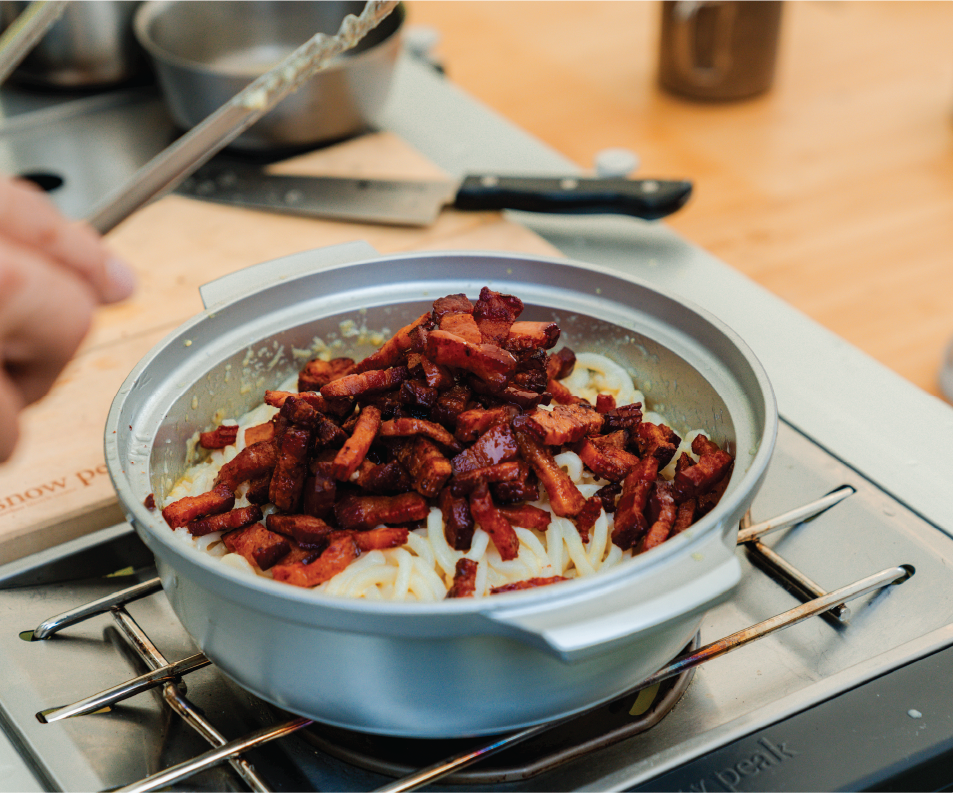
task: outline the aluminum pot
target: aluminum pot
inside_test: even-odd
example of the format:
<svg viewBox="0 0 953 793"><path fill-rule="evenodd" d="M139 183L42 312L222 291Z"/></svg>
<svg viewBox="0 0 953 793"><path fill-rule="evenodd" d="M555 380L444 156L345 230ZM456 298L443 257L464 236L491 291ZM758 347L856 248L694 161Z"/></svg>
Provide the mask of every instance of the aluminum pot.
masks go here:
<svg viewBox="0 0 953 793"><path fill-rule="evenodd" d="M238 684L279 707L329 724L379 734L436 738L497 733L574 713L618 696L674 657L695 635L706 610L729 595L741 576L734 548L738 526L765 474L778 426L773 393L763 369L744 343L717 319L642 282L604 269L563 260L495 253L421 253L381 256L362 242L302 253L243 270L201 288L207 310L176 330L142 360L121 387L108 416L105 439L106 463L127 518L155 555L165 592L183 625L210 659ZM661 405L677 426L702 427L737 455L729 486L716 508L684 533L608 572L547 587L483 599L462 599L431 604L370 602L322 595L234 570L175 537L158 512L143 505L150 493L160 505L185 466L186 440L226 415L237 416L260 403L263 393L302 366L291 351L308 348L315 337L331 340L349 326L395 330L421 313L439 296L462 292L475 296L483 285L524 299L523 319L556 319L564 331L560 341L576 350L601 351L633 368L652 403Z"/></svg>
<svg viewBox="0 0 953 793"><path fill-rule="evenodd" d="M222 0L218 2L193 2L189 0L150 0L141 5L134 22L135 35L150 58L174 124L185 130L191 129L318 32L334 35L347 14L360 15L364 2L330 2L310 0ZM388 95L399 50L404 11L399 5L376 29L270 111L230 145L233 150L258 151L303 148L352 136L374 127Z"/></svg>
<svg viewBox="0 0 953 793"><path fill-rule="evenodd" d="M149 73L148 59L133 35L132 19L140 3L133 0L89 0L78 3L69 3L60 16L14 71L12 77L19 82L36 86L70 89L107 88L142 78ZM27 0L1 0L0 5L0 23L6 29L30 4Z"/></svg>

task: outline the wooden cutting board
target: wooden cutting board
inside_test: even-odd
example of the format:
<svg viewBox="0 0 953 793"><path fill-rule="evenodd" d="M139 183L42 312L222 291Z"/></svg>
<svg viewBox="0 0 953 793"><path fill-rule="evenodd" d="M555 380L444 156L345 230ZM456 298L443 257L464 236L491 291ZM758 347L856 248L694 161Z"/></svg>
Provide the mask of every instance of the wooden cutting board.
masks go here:
<svg viewBox="0 0 953 793"><path fill-rule="evenodd" d="M22 414L20 442L12 459L0 466L0 563L7 562L124 520L103 461L103 431L111 400L137 361L173 329L202 310L198 287L243 267L305 250L362 239L382 253L416 250L495 250L559 256L559 252L535 234L495 213L459 213L448 209L429 229L403 228L317 220L221 206L170 194L139 211L110 234L109 243L136 271L140 282L136 294L123 304L100 309L86 341L48 396ZM275 172L399 178L429 178L442 172L404 141L389 133L375 133L272 166Z"/></svg>

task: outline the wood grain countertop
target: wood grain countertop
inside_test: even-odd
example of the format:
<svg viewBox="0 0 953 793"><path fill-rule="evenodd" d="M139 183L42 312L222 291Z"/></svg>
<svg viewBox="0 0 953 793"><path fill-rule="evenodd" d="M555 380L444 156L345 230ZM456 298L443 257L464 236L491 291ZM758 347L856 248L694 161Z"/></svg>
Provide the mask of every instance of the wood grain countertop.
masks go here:
<svg viewBox="0 0 953 793"><path fill-rule="evenodd" d="M681 235L717 256L929 393L940 396L937 375L946 345L953 339L953 2L786 2L776 76L771 91L748 101L708 104L677 98L659 88L656 81L661 4L656 2L479 2L408 0L408 23L436 28L441 38L434 52L454 83L583 167L592 169L596 153L611 146L629 148L642 159L636 175L692 178L696 187L690 204L666 222Z"/></svg>

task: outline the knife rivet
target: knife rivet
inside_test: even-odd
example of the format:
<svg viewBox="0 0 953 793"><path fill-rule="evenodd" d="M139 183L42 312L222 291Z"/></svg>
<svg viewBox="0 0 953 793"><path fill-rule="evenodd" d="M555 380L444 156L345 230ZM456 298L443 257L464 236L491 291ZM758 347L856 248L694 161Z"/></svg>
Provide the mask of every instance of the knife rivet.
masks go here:
<svg viewBox="0 0 953 793"><path fill-rule="evenodd" d="M301 201L303 197L303 193L298 190L290 190L285 193L284 200L285 204L293 204Z"/></svg>
<svg viewBox="0 0 953 793"><path fill-rule="evenodd" d="M560 187L565 190L571 190L576 189L579 185L578 180L573 178L565 178L560 181Z"/></svg>
<svg viewBox="0 0 953 793"><path fill-rule="evenodd" d="M642 182L642 188L643 192L648 193L654 193L658 191L660 186L658 182L653 180L647 180Z"/></svg>
<svg viewBox="0 0 953 793"><path fill-rule="evenodd" d="M480 181L482 186L487 188L494 187L498 185L499 181L498 177L491 175L486 175L481 177Z"/></svg>

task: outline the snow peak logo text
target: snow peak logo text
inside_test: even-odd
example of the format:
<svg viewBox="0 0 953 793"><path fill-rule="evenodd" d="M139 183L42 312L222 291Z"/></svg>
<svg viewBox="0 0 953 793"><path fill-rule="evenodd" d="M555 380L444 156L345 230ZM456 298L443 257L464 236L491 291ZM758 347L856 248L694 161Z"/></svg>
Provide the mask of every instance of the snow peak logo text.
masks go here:
<svg viewBox="0 0 953 793"><path fill-rule="evenodd" d="M5 494L0 494L0 518L29 507L46 501L52 497L82 489L93 485L94 480L107 474L107 468L104 462L94 468L80 470L68 475L29 487L20 492Z"/></svg>
<svg viewBox="0 0 953 793"><path fill-rule="evenodd" d="M763 737L757 742L760 749L749 757L701 779L683 790L695 793L705 793L719 791L729 791L733 793L741 789L763 789L754 780L763 770L776 766L787 759L796 757L798 753L788 748L785 742L776 744ZM752 781L753 785L746 784Z"/></svg>

